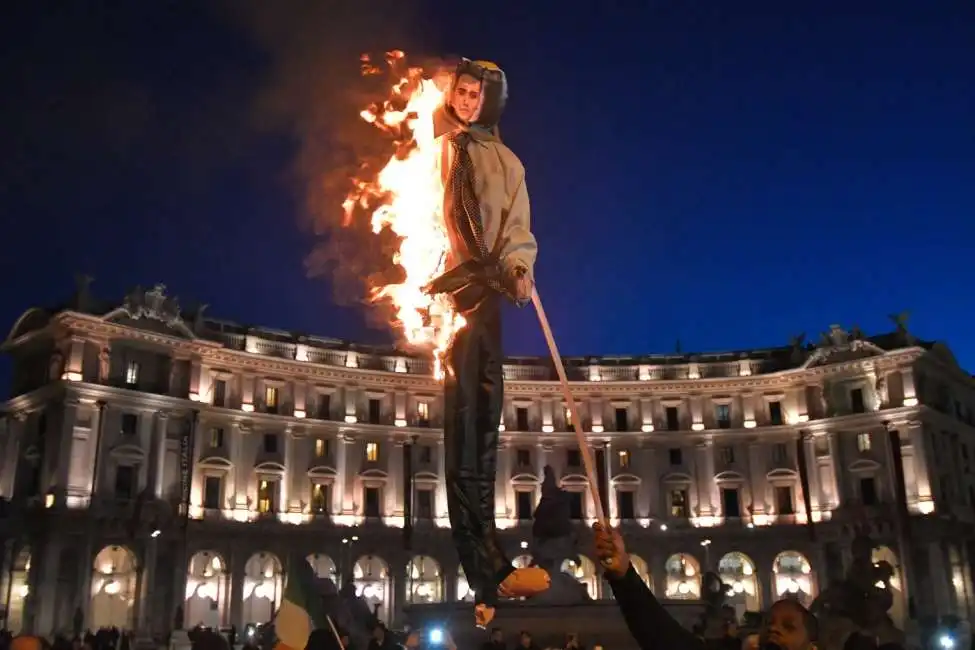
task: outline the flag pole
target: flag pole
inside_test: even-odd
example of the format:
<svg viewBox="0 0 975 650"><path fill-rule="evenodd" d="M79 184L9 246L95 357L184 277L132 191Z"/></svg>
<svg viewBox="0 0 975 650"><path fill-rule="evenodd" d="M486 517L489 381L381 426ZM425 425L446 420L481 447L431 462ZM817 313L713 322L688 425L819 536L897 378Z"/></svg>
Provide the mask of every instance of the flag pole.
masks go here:
<svg viewBox="0 0 975 650"><path fill-rule="evenodd" d="M597 520L605 529L609 529L609 523L606 518L598 487L595 465L593 458L582 430L582 420L579 415L578 406L572 394L564 366L553 336L551 328L536 288L533 288L531 299L533 303L557 373L559 378L564 399L570 412L572 420L575 424L574 428L594 505Z"/></svg>
<svg viewBox="0 0 975 650"><path fill-rule="evenodd" d="M346 650L343 644L340 636L330 615L326 614L325 617L334 636L340 650Z"/></svg>

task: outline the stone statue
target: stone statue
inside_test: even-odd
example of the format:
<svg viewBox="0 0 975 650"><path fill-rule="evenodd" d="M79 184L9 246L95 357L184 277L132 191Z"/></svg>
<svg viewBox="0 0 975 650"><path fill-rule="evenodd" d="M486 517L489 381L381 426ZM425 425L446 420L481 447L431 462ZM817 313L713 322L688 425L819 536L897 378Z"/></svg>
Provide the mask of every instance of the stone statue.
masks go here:
<svg viewBox="0 0 975 650"><path fill-rule="evenodd" d="M56 381L60 380L63 374L65 365L64 360L64 355L60 348L55 348L51 354L49 368L49 379L52 381Z"/></svg>
<svg viewBox="0 0 975 650"><path fill-rule="evenodd" d="M905 345L914 345L916 338L908 331L908 324L910 316L910 311L903 311L897 314L889 314L888 317L895 325L896 333L900 342Z"/></svg>
<svg viewBox="0 0 975 650"><path fill-rule="evenodd" d="M99 361L99 374L98 378L100 383L108 384L110 376L110 363L111 355L110 348L104 345L100 350L98 359Z"/></svg>
<svg viewBox="0 0 975 650"><path fill-rule="evenodd" d="M790 338L790 362L794 365L801 365L805 356L804 345L806 334L804 332Z"/></svg>
<svg viewBox="0 0 975 650"><path fill-rule="evenodd" d="M198 336L202 334L205 328L205 323L204 314L209 305L207 304L201 304L197 309L194 315L193 328L193 333Z"/></svg>
<svg viewBox="0 0 975 650"><path fill-rule="evenodd" d="M877 374L874 386L877 402L879 407L882 407L888 404L888 398L889 400L887 385L886 375L882 374Z"/></svg>
<svg viewBox="0 0 975 650"><path fill-rule="evenodd" d="M578 562L579 556L576 539L572 529L571 516L568 494L559 487L554 472L550 466L545 466L541 497L533 517L531 550L534 564L546 570L551 578L551 588L533 598L533 602L567 604L580 603L591 600L585 585L561 570L562 564L567 560Z"/></svg>
<svg viewBox="0 0 975 650"><path fill-rule="evenodd" d="M819 402L821 417L825 418L832 416L832 406L830 397L831 385L827 380L824 380L819 387Z"/></svg>
<svg viewBox="0 0 975 650"><path fill-rule="evenodd" d="M893 604L893 598L890 582L894 574L894 568L886 561L873 563L872 554L875 544L869 536L861 533L853 540L851 549L853 560L845 578L830 585L814 602L811 609L820 621L820 647L824 650L841 650L850 635L856 633L871 638L881 637L903 643L903 633L895 627L888 613Z"/></svg>
<svg viewBox="0 0 975 650"><path fill-rule="evenodd" d="M80 274L76 276L76 292L74 306L77 311L84 313L89 312L92 307L91 285L95 277L85 274Z"/></svg>

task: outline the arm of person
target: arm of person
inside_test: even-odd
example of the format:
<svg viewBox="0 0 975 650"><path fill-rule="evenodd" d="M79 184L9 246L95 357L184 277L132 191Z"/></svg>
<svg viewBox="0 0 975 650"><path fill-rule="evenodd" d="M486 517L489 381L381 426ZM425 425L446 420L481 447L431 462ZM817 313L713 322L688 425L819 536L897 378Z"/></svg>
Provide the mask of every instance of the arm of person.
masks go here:
<svg viewBox="0 0 975 650"><path fill-rule="evenodd" d="M530 228L530 204L523 167L519 164L510 166L511 179L510 186L515 188L511 196L505 228L502 238L504 242L501 258L506 271L513 272L519 268L530 282L534 283L534 266L537 255L537 242Z"/></svg>
<svg viewBox="0 0 975 650"><path fill-rule="evenodd" d="M596 534L596 551L606 571L606 577L612 589L618 606L632 636L642 650L705 650L705 644L692 633L681 626L661 605L630 563L621 539L617 531L604 531L599 523L594 526Z"/></svg>

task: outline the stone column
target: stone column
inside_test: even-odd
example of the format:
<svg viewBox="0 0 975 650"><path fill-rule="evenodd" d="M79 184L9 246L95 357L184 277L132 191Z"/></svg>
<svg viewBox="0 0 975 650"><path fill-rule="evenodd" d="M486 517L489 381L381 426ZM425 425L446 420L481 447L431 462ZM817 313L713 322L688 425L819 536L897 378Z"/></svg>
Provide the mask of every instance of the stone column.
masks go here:
<svg viewBox="0 0 975 650"><path fill-rule="evenodd" d="M513 508L513 504L510 503L508 491L511 486L512 469L511 464L511 446L509 441L499 439L497 450L497 466L495 486L495 519L508 519L508 514Z"/></svg>
<svg viewBox="0 0 975 650"><path fill-rule="evenodd" d="M152 439L149 484L153 491L154 497L158 499L163 498L165 474L166 446L169 413L165 411L160 411L155 414L156 418Z"/></svg>
<svg viewBox="0 0 975 650"><path fill-rule="evenodd" d="M9 416L7 422L7 433L2 448L4 453L0 457L0 496L11 498L14 492L17 467L20 456L20 450L25 430L26 414L22 412L16 412Z"/></svg>
<svg viewBox="0 0 975 650"><path fill-rule="evenodd" d="M236 549L232 547L227 562L226 570L228 571L230 584L230 596L229 600L230 610L230 617L229 624L237 627L238 633L238 638L242 638L243 631L243 588L245 579L244 572L246 558Z"/></svg>
<svg viewBox="0 0 975 650"><path fill-rule="evenodd" d="M56 620L57 616L56 607L57 601L58 579L60 571L61 545L54 531L49 531L39 554L39 582L32 584L32 589L37 584L37 591L36 598L32 598L35 615L33 631L38 634L47 636L59 628L63 621Z"/></svg>
<svg viewBox="0 0 975 650"><path fill-rule="evenodd" d="M652 477L652 483L647 490L640 489L636 495L637 502L635 506L638 517L657 518L662 517L662 493L663 487L659 479L661 475L657 470L656 463L656 456L654 448L645 442L644 446L640 448L640 458L638 467L641 476ZM656 571L651 573L660 573Z"/></svg>
<svg viewBox="0 0 975 650"><path fill-rule="evenodd" d="M828 435L830 452L830 456L832 460L833 472L836 487L835 498L837 507L842 507L849 498L851 494L850 487L848 483L849 478L845 459L846 455L843 448L843 441L839 432L830 432Z"/></svg>
<svg viewBox="0 0 975 650"><path fill-rule="evenodd" d="M815 438L810 433L803 433L801 438L804 448L806 463L806 470L808 474L810 501L812 512L806 514L815 522L815 513L821 511L824 501L821 490L817 459L815 447ZM804 502L800 493L800 507L804 508Z"/></svg>
<svg viewBox="0 0 975 650"><path fill-rule="evenodd" d="M138 616L136 622L137 635L143 638L151 639L153 630L153 616L157 602L156 594L159 592L157 582L158 543L157 538L150 538L146 541L144 563L139 575L136 609Z"/></svg>
<svg viewBox="0 0 975 650"><path fill-rule="evenodd" d="M911 443L917 495L919 508L924 508L923 503L932 503L932 489L930 477L930 468L928 460L931 456L928 452L927 438L924 434L923 424L919 421L909 421L907 427L907 437Z"/></svg>
<svg viewBox="0 0 975 650"><path fill-rule="evenodd" d="M291 502L294 497L291 488L289 478L292 472L294 464L293 460L294 456L294 437L291 427L288 425L282 433L283 443L283 457L285 470L280 482L279 489L279 520L281 514L287 513L291 511Z"/></svg>
<svg viewBox="0 0 975 650"><path fill-rule="evenodd" d="M404 481L404 450L406 446L404 439L395 439L391 441L393 449L389 457L388 466L389 479L387 483L385 512L387 516L403 518L404 514L405 495L403 491Z"/></svg>
<svg viewBox="0 0 975 650"><path fill-rule="evenodd" d="M715 511L714 502L714 469L713 448L710 442L704 442L696 445L697 458L695 479L698 485L698 515L704 517L712 517Z"/></svg>
<svg viewBox="0 0 975 650"><path fill-rule="evenodd" d="M607 441L604 444L604 470L606 478L606 497L607 503L603 504L606 516L613 523L619 516L618 512L613 470L612 447L611 442Z"/></svg>
<svg viewBox="0 0 975 650"><path fill-rule="evenodd" d="M347 484L347 459L349 442L344 434L339 433L335 439L336 469L336 477L332 496L333 502L333 512L337 515L344 515L351 510L352 501L350 492L348 500L345 495L349 492Z"/></svg>
<svg viewBox="0 0 975 650"><path fill-rule="evenodd" d="M445 475L446 477L446 468L445 447L443 438L442 437L437 440L436 449L437 469L438 478L436 500L436 515L439 521L448 521L448 514L447 497Z"/></svg>
<svg viewBox="0 0 975 650"><path fill-rule="evenodd" d="M767 508L766 480L767 473L766 464L763 458L763 446L758 440L754 440L749 443L748 467L750 475L752 502L752 516L758 516L765 515Z"/></svg>
<svg viewBox="0 0 975 650"><path fill-rule="evenodd" d="M74 450L74 429L77 417L78 401L73 398L66 398L63 404L62 417L56 452L56 464L54 468L54 479L50 488L54 490L57 507L63 507L66 500L72 454Z"/></svg>

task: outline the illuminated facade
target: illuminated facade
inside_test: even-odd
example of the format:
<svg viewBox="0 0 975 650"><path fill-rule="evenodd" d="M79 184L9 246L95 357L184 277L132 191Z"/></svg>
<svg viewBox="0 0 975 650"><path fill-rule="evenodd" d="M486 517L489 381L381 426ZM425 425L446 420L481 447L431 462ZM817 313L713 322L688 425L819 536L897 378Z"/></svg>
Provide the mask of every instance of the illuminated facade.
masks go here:
<svg viewBox="0 0 975 650"><path fill-rule="evenodd" d="M397 621L407 604L470 597L450 539L445 499L440 390L425 359L346 343L182 314L162 287L132 292L121 305L99 305L82 285L70 306L57 312L31 308L14 325L3 347L15 364L13 396L3 406L0 493L11 502L0 532L6 541L2 589L11 628L43 632L69 626L78 607L87 626L116 625L146 633L164 633L181 604L187 625L228 626L267 621L281 597L285 564L305 556L319 576L349 576L384 619ZM975 449L975 385L943 345L918 341L904 329L874 338L834 326L815 343L719 354L566 359L610 518L624 529L635 566L660 596L696 599L702 571L711 568L732 585L738 610L757 610L790 593L808 602L850 563L851 538L863 527L883 546L875 554L896 566L894 617L903 622L911 598L918 616L934 612L971 618L975 482L969 468ZM575 435L549 361L521 357L506 364L506 400L497 479L496 515L504 542L517 563L531 562L525 548L543 467L550 464L567 490L582 532L593 516ZM590 557L563 564L596 598L609 596ZM413 544L406 550L403 531L407 467L413 471ZM798 463L805 462L809 495L804 494ZM805 523L812 516L817 541Z"/></svg>

